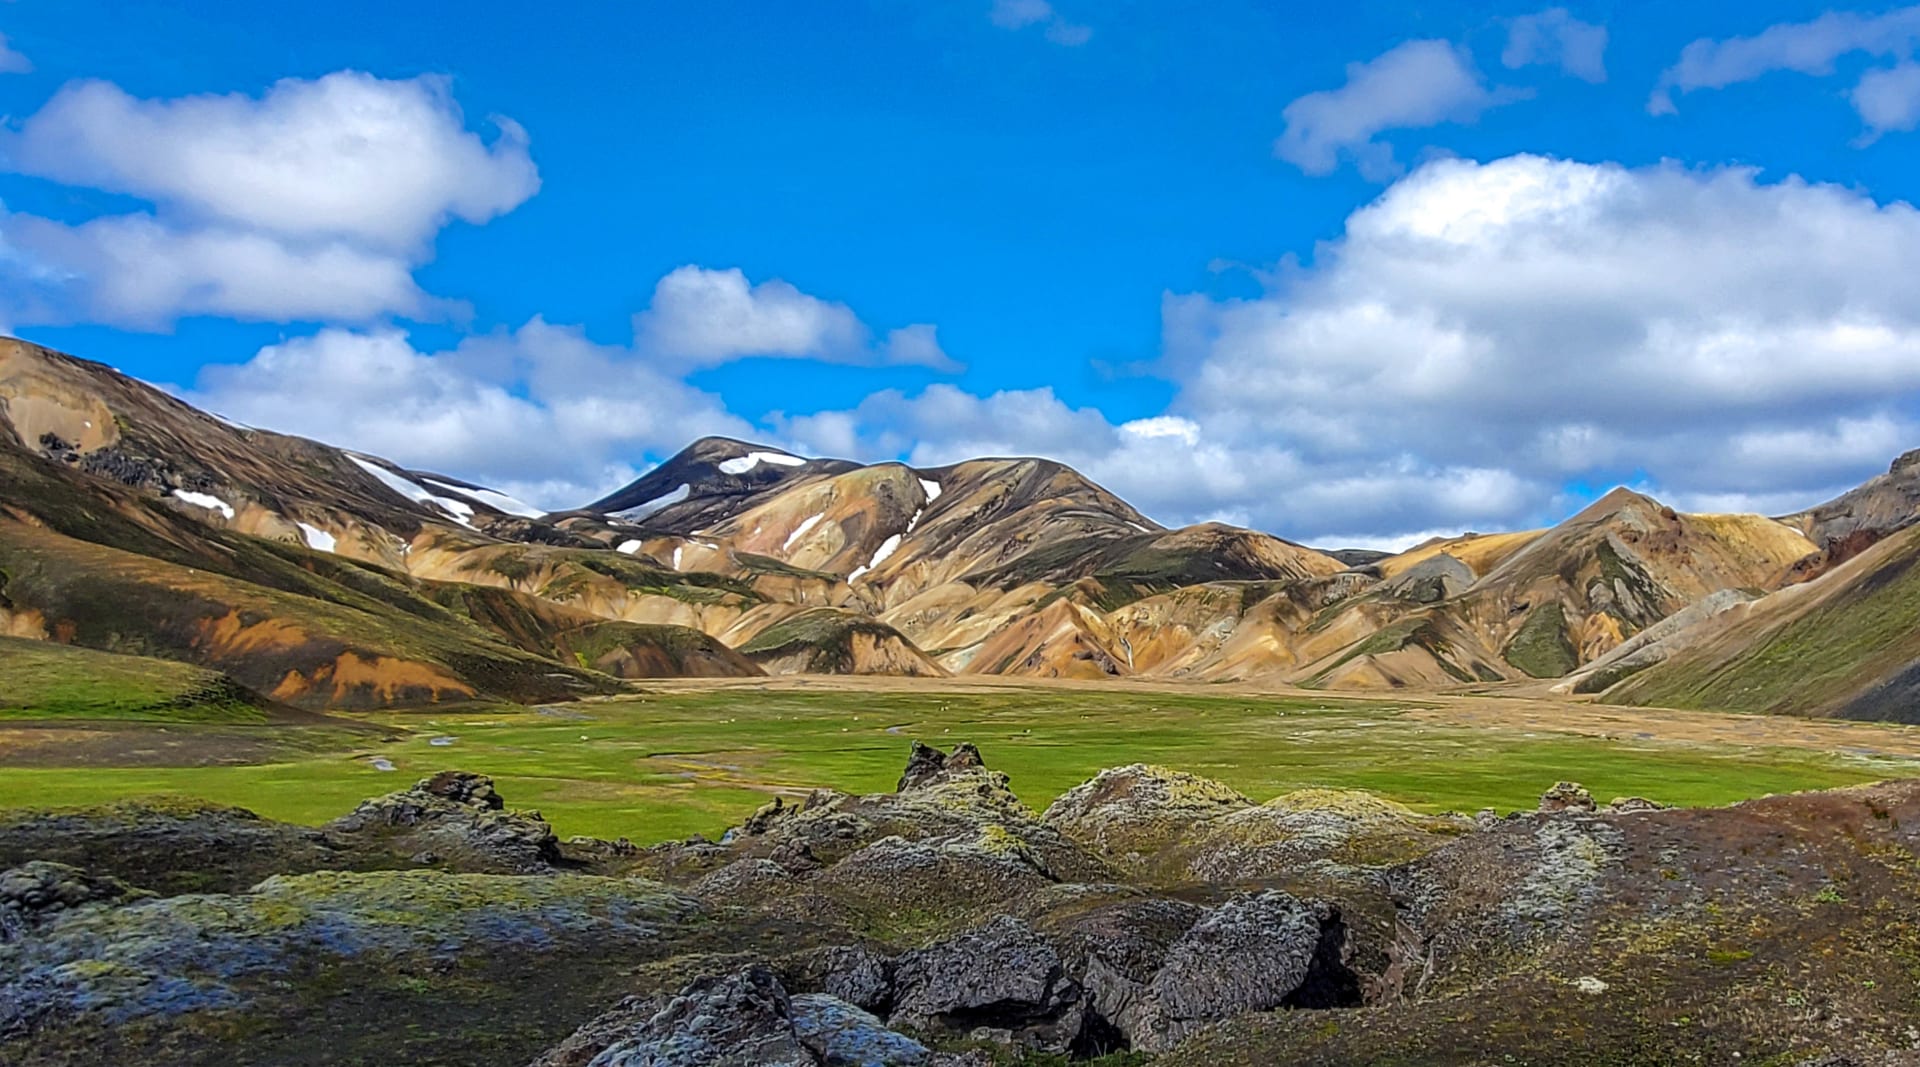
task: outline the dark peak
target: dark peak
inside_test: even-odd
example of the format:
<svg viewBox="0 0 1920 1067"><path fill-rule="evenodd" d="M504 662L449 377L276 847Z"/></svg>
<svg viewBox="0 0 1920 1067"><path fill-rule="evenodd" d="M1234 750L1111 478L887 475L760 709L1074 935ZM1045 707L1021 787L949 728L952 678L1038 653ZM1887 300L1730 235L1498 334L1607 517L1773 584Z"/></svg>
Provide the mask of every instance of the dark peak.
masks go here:
<svg viewBox="0 0 1920 1067"><path fill-rule="evenodd" d="M692 442L669 460L668 464L684 461L693 462L708 462L745 455L755 451L784 453L783 449L768 445L755 443L718 435L703 436Z"/></svg>
<svg viewBox="0 0 1920 1067"><path fill-rule="evenodd" d="M985 769L984 761L977 747L967 741L956 745L951 753L946 753L916 740L912 745L909 760L896 789L899 793L927 786L946 777L955 772L974 769Z"/></svg>

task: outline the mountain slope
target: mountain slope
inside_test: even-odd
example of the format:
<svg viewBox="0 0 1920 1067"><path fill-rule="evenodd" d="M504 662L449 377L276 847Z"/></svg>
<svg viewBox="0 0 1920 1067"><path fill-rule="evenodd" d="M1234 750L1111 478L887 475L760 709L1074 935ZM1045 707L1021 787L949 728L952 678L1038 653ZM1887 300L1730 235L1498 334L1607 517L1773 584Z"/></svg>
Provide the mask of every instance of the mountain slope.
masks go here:
<svg viewBox="0 0 1920 1067"><path fill-rule="evenodd" d="M219 673L265 702L313 710L460 700L543 701L618 690L626 678L804 672L1273 681L1336 689L1431 688L1544 678L1584 692L1648 671L1621 699L1720 700L1777 710L1895 714L1905 647L1874 619L1902 619L1895 576L1856 579L1855 559L1899 557L1920 504L1920 452L1841 498L1780 521L1756 515L1687 515L1620 488L1550 529L1441 538L1399 554L1323 553L1264 533L1213 523L1168 530L1071 468L1040 458L985 458L936 467L809 458L752 442L705 437L628 486L586 507L549 514L478 485L296 438L232 425L103 366L0 338L0 634L183 662ZM1821 704L1788 680L1732 692L1712 678L1748 677L1748 659L1787 656L1765 627L1834 598L1814 631L1850 634L1861 647L1835 648L1795 630L1788 646L1824 648L1822 663L1797 666L1865 703Z"/></svg>
<svg viewBox="0 0 1920 1067"><path fill-rule="evenodd" d="M1920 723L1920 527L1909 527L1879 542L1814 581L1790 587L1723 612L1689 628L1670 656L1606 690L1610 702L1836 716Z"/></svg>
<svg viewBox="0 0 1920 1067"><path fill-rule="evenodd" d="M417 546L427 558L451 545L483 547L541 524L486 503L484 492L451 479L427 484L475 503L411 500L388 481L426 491L391 466L297 438L237 429L103 367L15 342L0 345L0 633L134 655L182 661L221 672L264 698L303 708L376 707L474 699L549 701L617 690L616 674L687 673L691 659L727 673L754 674L759 670L692 630L606 632L596 617L549 611L538 621L546 636L530 650L436 600L445 586L402 573ZM589 646L610 670L582 666L575 643ZM535 536L571 538L550 526Z"/></svg>
<svg viewBox="0 0 1920 1067"><path fill-rule="evenodd" d="M1782 519L1804 531L1821 550L1798 568L1796 578L1810 578L1859 554L1881 539L1914 523L1920 516L1920 449L1905 453L1893 461L1889 470L1832 500Z"/></svg>

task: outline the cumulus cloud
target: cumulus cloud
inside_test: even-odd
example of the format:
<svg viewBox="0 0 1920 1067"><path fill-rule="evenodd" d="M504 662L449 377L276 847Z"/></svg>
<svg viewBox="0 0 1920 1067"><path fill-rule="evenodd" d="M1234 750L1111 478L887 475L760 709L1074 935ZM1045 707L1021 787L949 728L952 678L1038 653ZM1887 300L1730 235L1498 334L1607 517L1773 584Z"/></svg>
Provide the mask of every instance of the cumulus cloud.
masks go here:
<svg viewBox="0 0 1920 1067"><path fill-rule="evenodd" d="M880 352L885 362L901 365L918 365L949 373L961 371L964 367L944 351L937 338L937 327L931 324L915 324L890 331Z"/></svg>
<svg viewBox="0 0 1920 1067"><path fill-rule="evenodd" d="M1875 15L1832 11L1810 21L1776 24L1755 35L1722 39L1701 38L1687 45L1674 65L1664 71L1647 105L1652 114L1672 114L1676 109L1674 94L1732 86L1781 70L1821 76L1833 74L1837 59L1855 53L1902 59L1902 66L1890 71L1868 72L1852 95L1854 104L1871 131L1912 128L1913 76L1904 72L1905 62L1920 43L1920 4Z"/></svg>
<svg viewBox="0 0 1920 1067"><path fill-rule="evenodd" d="M1021 30L1036 26L1042 27L1047 40L1066 47L1077 47L1085 44L1091 39L1092 29L1087 25L1071 22L1060 15L1048 0L994 0L989 16L991 22L997 27L1008 30Z"/></svg>
<svg viewBox="0 0 1920 1067"><path fill-rule="evenodd" d="M38 304L79 318L141 328L162 327L183 314L224 314L267 320L367 320L389 312L413 316L442 305L421 295L410 275L430 254L432 237L454 218L479 224L512 209L536 192L539 182L524 129L501 117L491 144L470 130L443 77L394 81L348 70L314 80L284 79L258 98L239 94L144 101L100 80L73 83L0 141L0 158L8 170L149 200L154 210L75 224L15 215L3 235L19 254L62 282ZM154 262L175 270L173 278L155 279Z"/></svg>
<svg viewBox="0 0 1920 1067"><path fill-rule="evenodd" d="M847 304L822 300L778 279L753 284L739 268L718 270L688 264L669 273L657 283L648 308L634 318L639 347L686 366L711 366L750 356L818 359L832 362L910 364L951 371L959 366L939 347L933 325L917 324L892 331L884 343L873 345L870 330Z"/></svg>
<svg viewBox="0 0 1920 1067"><path fill-rule="evenodd" d="M1867 128L1869 139L1890 131L1910 131L1920 124L1920 64L1904 62L1891 68L1866 72L1850 95L1850 99Z"/></svg>
<svg viewBox="0 0 1920 1067"><path fill-rule="evenodd" d="M1403 545L1441 531L1511 528L1560 519L1577 505L1580 489L1628 482L1690 509L1784 512L1808 505L1871 474L1920 437L1920 312L1903 292L1920 263L1920 213L1905 204L1882 205L1857 191L1795 180L1767 183L1745 169L1630 168L1521 156L1493 162L1441 161L1422 166L1349 218L1343 235L1318 249L1310 267L1276 272L1263 296L1237 300L1171 295L1164 300L1165 372L1179 388L1170 410L1124 422L1035 389L975 397L948 386L875 396L854 409L784 420L780 432L836 454L941 463L979 454L1041 454L1070 462L1164 522L1225 518L1322 544Z"/></svg>
<svg viewBox="0 0 1920 1067"><path fill-rule="evenodd" d="M4 34L0 34L0 74L19 73L30 73L34 68L32 62L24 55L9 46L8 40Z"/></svg>
<svg viewBox="0 0 1920 1067"><path fill-rule="evenodd" d="M450 305L422 292L404 262L340 242L327 242L294 249L260 233L228 228L178 229L143 214L107 217L75 226L26 215L0 215L0 232L30 256L36 268L31 278L19 279L16 301L34 290L45 318L69 317L146 329L163 329L182 315L214 315L250 321L319 320L366 321L390 312L425 318ZM57 303L62 312L45 311Z"/></svg>
<svg viewBox="0 0 1920 1067"><path fill-rule="evenodd" d="M352 238L367 246L405 250L420 244L453 217L481 223L525 202L540 186L524 130L510 120L496 119L501 135L489 146L468 129L446 79L432 75L399 82L345 70L315 80L283 79L258 98L238 94L141 101L109 82L85 81L68 85L0 145L12 169L62 182L124 193L172 206L184 214L292 236Z"/></svg>
<svg viewBox="0 0 1920 1067"><path fill-rule="evenodd" d="M1369 61L1347 65L1347 81L1341 88L1310 93L1291 102L1282 113L1286 127L1273 148L1277 156L1316 176L1333 172L1345 158L1353 161L1367 177L1383 181L1399 171L1391 147L1373 138L1390 129L1431 127L1442 123L1471 121L1503 98L1487 88L1465 50L1441 40L1418 40L1405 43Z"/></svg>
<svg viewBox="0 0 1920 1067"><path fill-rule="evenodd" d="M1604 57L1609 32L1602 26L1585 22L1573 16L1564 8L1552 8L1535 14L1515 18L1510 21L1508 41L1502 54L1502 64L1509 69L1541 64L1558 66L1568 74L1589 82L1598 83L1606 80Z"/></svg>
<svg viewBox="0 0 1920 1067"><path fill-rule="evenodd" d="M688 385L628 348L593 344L578 328L557 326L536 318L517 330L469 339L449 351L422 352L399 330L354 331L334 328L263 349L245 364L204 367L187 400L245 423L313 437L420 468L469 478L548 508L577 507L634 478L647 455L668 454L704 434L753 435L753 427L727 412L719 397Z"/></svg>

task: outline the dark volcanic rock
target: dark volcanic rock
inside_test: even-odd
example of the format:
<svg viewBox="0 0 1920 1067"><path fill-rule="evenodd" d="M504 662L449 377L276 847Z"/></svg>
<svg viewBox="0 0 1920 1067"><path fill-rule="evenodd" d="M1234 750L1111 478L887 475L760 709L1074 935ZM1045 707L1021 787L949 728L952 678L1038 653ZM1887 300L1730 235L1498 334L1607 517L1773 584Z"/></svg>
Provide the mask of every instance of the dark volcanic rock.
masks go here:
<svg viewBox="0 0 1920 1067"><path fill-rule="evenodd" d="M29 923L43 916L91 904L123 902L153 895L115 878L95 875L68 865L46 861L33 861L21 866L0 872L0 942L25 929Z"/></svg>
<svg viewBox="0 0 1920 1067"><path fill-rule="evenodd" d="M1135 1039L1144 1048L1165 1048L1201 1024L1241 1014L1281 1008L1305 985L1322 943L1322 930L1337 919L1325 905L1306 904L1284 893L1272 891L1226 903L1199 920L1167 953L1165 964L1154 978L1149 989L1159 1008L1159 1025ZM1348 1003L1358 1003L1357 989Z"/></svg>
<svg viewBox="0 0 1920 1067"><path fill-rule="evenodd" d="M558 842L549 825L535 812L509 812L487 776L448 770L423 780L409 789L364 802L350 814L328 824L326 830L343 835L392 835L391 848L437 863L451 860L461 866L521 873L545 871L562 860Z"/></svg>
<svg viewBox="0 0 1920 1067"><path fill-rule="evenodd" d="M1596 810L1596 804L1589 791L1577 783L1564 781L1557 783L1542 796L1539 806L1541 812L1579 811L1591 812Z"/></svg>
<svg viewBox="0 0 1920 1067"><path fill-rule="evenodd" d="M828 994L871 1013L884 1014L890 1010L893 998L894 963L885 955L864 946L833 946L794 955L782 961L780 971L789 989Z"/></svg>
<svg viewBox="0 0 1920 1067"><path fill-rule="evenodd" d="M274 874L361 867L370 864L314 829L266 820L245 809L201 803L160 800L63 811L10 813L0 817L0 868L40 859L60 862L167 894L198 891L238 891Z"/></svg>
<svg viewBox="0 0 1920 1067"><path fill-rule="evenodd" d="M955 938L902 956L896 963L896 999L890 1022L919 1030L940 1030L963 1036L978 1031L1022 1045L1059 1052L1067 1050L1079 1035L1083 1014L1082 989L1067 973L1056 950L1022 921L1002 915Z"/></svg>
<svg viewBox="0 0 1920 1067"><path fill-rule="evenodd" d="M531 1067L759 1067L914 1067L935 1062L930 1052L918 1042L890 1030L874 1016L839 999L821 994L790 995L770 968L755 965L731 974L698 978L670 998L629 998L611 1011L585 1024L565 1041L536 1059Z"/></svg>

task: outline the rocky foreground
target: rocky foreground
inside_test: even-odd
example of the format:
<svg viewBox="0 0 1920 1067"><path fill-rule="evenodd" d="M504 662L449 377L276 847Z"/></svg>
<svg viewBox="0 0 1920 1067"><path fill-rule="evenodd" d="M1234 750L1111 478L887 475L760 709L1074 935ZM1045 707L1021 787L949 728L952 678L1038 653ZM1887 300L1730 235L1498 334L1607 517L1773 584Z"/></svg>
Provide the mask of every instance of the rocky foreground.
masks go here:
<svg viewBox="0 0 1920 1067"><path fill-rule="evenodd" d="M538 813L509 810L484 776L444 772L315 829L276 823L230 807L142 804L0 816L0 1064L484 1064L589 1067L1051 1064L1084 1059L1116 1064L1898 1064L1920 1043L1920 782L1774 797L1716 810L1668 810L1629 798L1600 807L1577 785L1554 786L1536 813L1424 816L1368 794L1309 790L1257 804L1216 782L1144 764L1105 771L1034 814L969 744L944 753L916 745L896 793L859 797L821 791L798 806L775 801L723 837L639 848L626 841L558 840Z"/></svg>

